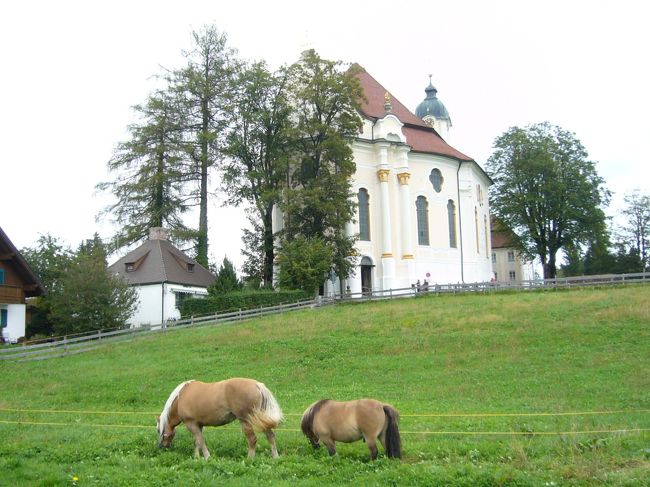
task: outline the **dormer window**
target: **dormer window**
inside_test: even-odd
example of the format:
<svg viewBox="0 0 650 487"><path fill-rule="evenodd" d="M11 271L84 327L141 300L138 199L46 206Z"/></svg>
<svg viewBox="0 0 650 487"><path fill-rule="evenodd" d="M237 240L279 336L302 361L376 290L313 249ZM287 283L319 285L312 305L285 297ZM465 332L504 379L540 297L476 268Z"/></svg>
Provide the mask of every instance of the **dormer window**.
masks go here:
<svg viewBox="0 0 650 487"><path fill-rule="evenodd" d="M188 272L194 272L195 263L187 263L187 268Z"/></svg>
<svg viewBox="0 0 650 487"><path fill-rule="evenodd" d="M126 272L131 272L135 271L135 263L125 263L125 268Z"/></svg>

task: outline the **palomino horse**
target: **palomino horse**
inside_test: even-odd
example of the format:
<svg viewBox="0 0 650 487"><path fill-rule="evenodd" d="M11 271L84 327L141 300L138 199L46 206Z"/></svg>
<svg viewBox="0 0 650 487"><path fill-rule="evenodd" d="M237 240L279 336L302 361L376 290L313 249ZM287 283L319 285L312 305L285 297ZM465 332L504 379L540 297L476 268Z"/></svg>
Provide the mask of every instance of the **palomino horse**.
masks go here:
<svg viewBox="0 0 650 487"><path fill-rule="evenodd" d="M264 431L271 446L273 458L278 457L273 429L282 421L283 415L280 407L270 390L261 382L245 378L233 378L227 380L211 383L190 380L179 384L172 392L165 404L163 411L157 419L157 426L160 447L170 447L175 435L175 427L182 422L193 435L195 442L194 456L198 457L200 449L206 461L210 456L202 432L203 426L221 426L238 419L248 443L248 457L254 457L257 440L255 431Z"/></svg>
<svg viewBox="0 0 650 487"><path fill-rule="evenodd" d="M370 451L371 459L376 460L378 453L376 442L378 437L389 458L401 458L401 440L399 430L399 414L397 410L388 404L383 404L373 399L363 399L345 402L324 399L316 402L309 407L302 416L301 427L302 431L307 437L314 448L319 448L319 441L324 442L331 456L336 454L335 441L350 443L364 438Z"/></svg>

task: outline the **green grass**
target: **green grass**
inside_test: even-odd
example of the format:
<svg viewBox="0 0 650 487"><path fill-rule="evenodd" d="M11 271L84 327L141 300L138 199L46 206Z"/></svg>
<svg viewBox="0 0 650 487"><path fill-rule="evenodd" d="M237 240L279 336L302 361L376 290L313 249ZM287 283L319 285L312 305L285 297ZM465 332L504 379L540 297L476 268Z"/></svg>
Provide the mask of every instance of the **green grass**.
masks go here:
<svg viewBox="0 0 650 487"><path fill-rule="evenodd" d="M430 297L370 303L354 303L269 317L232 325L175 330L65 358L23 363L0 363L3 380L0 398L0 485L364 485L648 485L650 481L650 433L572 433L650 428L650 288L640 286L549 292ZM256 459L246 459L246 441L236 425L205 429L211 460L194 460L192 437L182 426L171 450L156 448L155 420L172 388L185 379L213 381L235 376L252 377L267 383L288 415L277 436L281 459L271 460L268 442L261 436ZM364 443L340 444L338 457L330 458L324 450L314 451L298 430L300 414L312 402L325 396L341 400L371 396L396 406L402 414L403 462L387 460L380 449L380 460L371 463ZM553 416L504 416L499 414L585 412L624 411L610 414ZM495 416L412 416L427 414L479 414ZM471 434L466 432L513 432L517 435ZM459 434L430 434L454 431Z"/></svg>

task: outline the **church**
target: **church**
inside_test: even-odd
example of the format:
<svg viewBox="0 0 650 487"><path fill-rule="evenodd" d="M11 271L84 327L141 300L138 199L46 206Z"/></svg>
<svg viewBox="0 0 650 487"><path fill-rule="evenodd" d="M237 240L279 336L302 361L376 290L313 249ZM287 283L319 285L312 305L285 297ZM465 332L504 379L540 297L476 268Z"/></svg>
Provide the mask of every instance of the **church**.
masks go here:
<svg viewBox="0 0 650 487"><path fill-rule="evenodd" d="M352 144L356 170L351 185L358 204L356 220L347 224L347 235L358 235L356 273L341 283L335 275L325 282L324 294L374 292L410 288L418 283L438 284L486 282L493 278L491 258L490 215L487 190L492 180L474 160L445 142L451 126L451 118L432 84L425 88L426 97L413 113L362 68L357 75L366 99L361 102L362 130ZM277 221L281 227L281 215Z"/></svg>
<svg viewBox="0 0 650 487"><path fill-rule="evenodd" d="M352 145L357 169L352 184L358 204L356 223L349 223L347 234L357 234L358 272L343 285L354 292L407 288L418 281L439 284L488 281L492 278L488 192L491 179L474 160L445 142L451 126L451 119L431 82L425 90L426 97L412 113L367 72L362 70L358 77L366 98L361 107L364 128ZM329 281L330 291L337 292L340 286Z"/></svg>

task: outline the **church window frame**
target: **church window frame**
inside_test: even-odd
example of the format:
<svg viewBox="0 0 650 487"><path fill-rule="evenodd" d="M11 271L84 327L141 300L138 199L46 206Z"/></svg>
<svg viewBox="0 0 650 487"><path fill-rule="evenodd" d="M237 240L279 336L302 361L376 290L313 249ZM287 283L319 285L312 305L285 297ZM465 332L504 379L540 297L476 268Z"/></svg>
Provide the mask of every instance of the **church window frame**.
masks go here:
<svg viewBox="0 0 650 487"><path fill-rule="evenodd" d="M428 217L428 208L429 204L425 196L418 196L416 200L416 215L418 238L418 245L426 246L430 246Z"/></svg>
<svg viewBox="0 0 650 487"><path fill-rule="evenodd" d="M433 188L436 193L440 193L442 191L442 187L444 182L444 178L441 171L437 168L433 168L429 175L429 180L431 183Z"/></svg>
<svg viewBox="0 0 650 487"><path fill-rule="evenodd" d="M370 225L369 202L370 196L368 190L365 188L360 188L357 194L359 219L359 241L370 241L371 239Z"/></svg>
<svg viewBox="0 0 650 487"><path fill-rule="evenodd" d="M457 240L456 210L456 203L451 199L449 199L447 205L448 226L449 234L449 244L450 248L457 248L458 243Z"/></svg>

